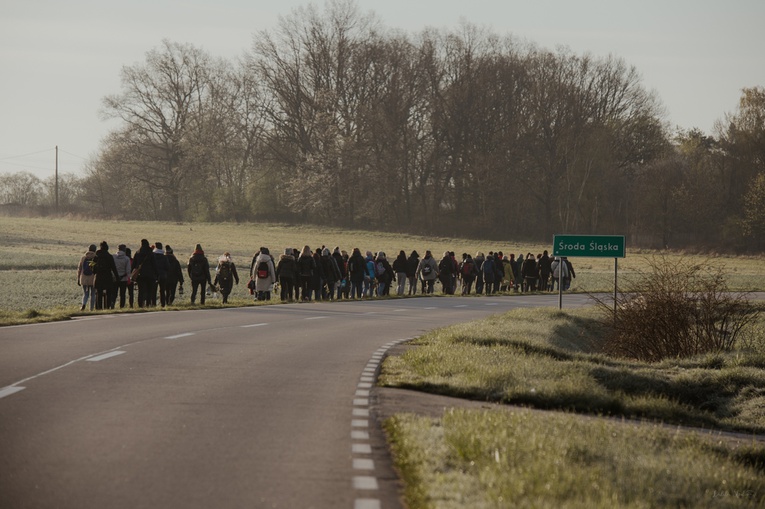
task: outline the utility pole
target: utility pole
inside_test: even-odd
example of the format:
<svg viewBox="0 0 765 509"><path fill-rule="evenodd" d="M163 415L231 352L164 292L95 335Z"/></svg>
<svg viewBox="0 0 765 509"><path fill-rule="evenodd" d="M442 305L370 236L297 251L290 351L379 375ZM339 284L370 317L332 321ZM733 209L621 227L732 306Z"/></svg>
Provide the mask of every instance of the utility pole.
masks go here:
<svg viewBox="0 0 765 509"><path fill-rule="evenodd" d="M56 144L55 151L55 208L57 215L59 211L59 195L58 172L58 147Z"/></svg>

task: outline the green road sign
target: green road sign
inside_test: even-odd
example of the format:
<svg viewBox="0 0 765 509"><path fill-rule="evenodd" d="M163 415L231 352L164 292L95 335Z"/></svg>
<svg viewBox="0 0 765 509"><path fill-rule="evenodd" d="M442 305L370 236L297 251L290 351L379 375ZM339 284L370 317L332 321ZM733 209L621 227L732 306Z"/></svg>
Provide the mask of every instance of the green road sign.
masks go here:
<svg viewBox="0 0 765 509"><path fill-rule="evenodd" d="M625 258L625 236L587 235L554 235L553 256L578 257L598 257L621 258Z"/></svg>

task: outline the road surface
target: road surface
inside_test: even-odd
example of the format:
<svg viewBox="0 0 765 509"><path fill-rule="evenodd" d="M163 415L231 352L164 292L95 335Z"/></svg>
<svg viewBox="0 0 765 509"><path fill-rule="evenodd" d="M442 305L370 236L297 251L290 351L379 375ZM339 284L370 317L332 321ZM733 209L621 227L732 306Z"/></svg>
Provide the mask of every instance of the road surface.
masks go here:
<svg viewBox="0 0 765 509"><path fill-rule="evenodd" d="M557 306L557 294L512 297L428 298L280 305L212 310L102 315L56 323L0 328L0 509L38 508L183 508L348 508L367 509L400 507L400 489L381 432L370 411L374 380L386 350L436 327L479 318L523 306ZM564 308L586 303L587 296L565 295Z"/></svg>

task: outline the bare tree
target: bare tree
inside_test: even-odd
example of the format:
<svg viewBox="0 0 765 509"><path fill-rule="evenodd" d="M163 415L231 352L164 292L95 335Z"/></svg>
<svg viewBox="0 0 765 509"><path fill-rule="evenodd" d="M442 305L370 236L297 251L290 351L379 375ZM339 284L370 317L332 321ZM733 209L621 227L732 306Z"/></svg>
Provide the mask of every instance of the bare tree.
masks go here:
<svg viewBox="0 0 765 509"><path fill-rule="evenodd" d="M105 97L103 113L106 118L118 118L125 124L120 133L124 142L132 144L134 164L122 165L121 172L132 182L139 182L158 195L163 216L182 221L184 213L183 197L201 177L199 162L187 156L193 148L189 142L190 134L198 125L208 86L210 59L206 53L190 45L172 43L165 40L161 49L148 52L145 65L124 67L122 71L122 94Z"/></svg>
<svg viewBox="0 0 765 509"><path fill-rule="evenodd" d="M14 174L0 175L0 195L3 204L12 204L26 207L30 206L34 206L39 203L42 193L42 183L39 178L28 172L19 172Z"/></svg>

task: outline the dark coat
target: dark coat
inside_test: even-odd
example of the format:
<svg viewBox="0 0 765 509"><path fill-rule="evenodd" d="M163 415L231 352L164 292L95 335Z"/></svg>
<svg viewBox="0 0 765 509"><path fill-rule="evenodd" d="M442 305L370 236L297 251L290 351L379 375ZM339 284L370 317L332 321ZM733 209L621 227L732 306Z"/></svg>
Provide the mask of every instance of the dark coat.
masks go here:
<svg viewBox="0 0 765 509"><path fill-rule="evenodd" d="M150 247L147 246L143 247L135 254L133 262L133 268L135 269L140 267L140 271L138 279L157 281L157 268L154 254Z"/></svg>
<svg viewBox="0 0 765 509"><path fill-rule="evenodd" d="M399 255L394 261L392 267L394 272L399 273L408 273L408 264L407 259L405 255ZM415 269L416 272L416 266Z"/></svg>
<svg viewBox="0 0 765 509"><path fill-rule="evenodd" d="M309 277L313 276L316 271L316 264L314 259L312 255L302 255L297 259L297 264L298 274L302 277Z"/></svg>
<svg viewBox="0 0 765 509"><path fill-rule="evenodd" d="M95 254L94 260L95 264L94 270L95 278L95 284L96 288L111 288L115 282L119 280L119 276L113 256L107 250L99 249Z"/></svg>
<svg viewBox="0 0 765 509"><path fill-rule="evenodd" d="M164 252L156 252L156 250L153 254L155 260L155 264L157 269L157 279L167 279L170 271L170 264L168 259Z"/></svg>
<svg viewBox="0 0 765 509"><path fill-rule="evenodd" d="M295 280L298 272L297 263L294 256L285 254L281 256L276 268L276 275L277 279L282 278Z"/></svg>
<svg viewBox="0 0 765 509"><path fill-rule="evenodd" d="M166 255L169 264L168 279L168 284L178 284L183 285L184 280L182 267L178 259L172 253Z"/></svg>
<svg viewBox="0 0 765 509"><path fill-rule="evenodd" d="M408 278L415 277L417 273L417 269L420 261L419 256L412 254L407 259L407 264L406 273Z"/></svg>
<svg viewBox="0 0 765 509"><path fill-rule="evenodd" d="M322 256L320 260L322 271L324 275L324 280L329 284L333 284L338 281L342 278L339 268L333 257L331 255L327 256Z"/></svg>
<svg viewBox="0 0 765 509"><path fill-rule="evenodd" d="M348 270L349 276L351 281L359 282L364 281L364 277L366 273L366 262L363 256L359 253L355 253L349 258L348 265Z"/></svg>
<svg viewBox="0 0 765 509"><path fill-rule="evenodd" d="M187 266L187 271L189 278L192 282L202 282L206 281L211 284L212 284L211 280L209 262L203 252L199 251L195 251L189 259ZM196 266L198 269L194 270Z"/></svg>

